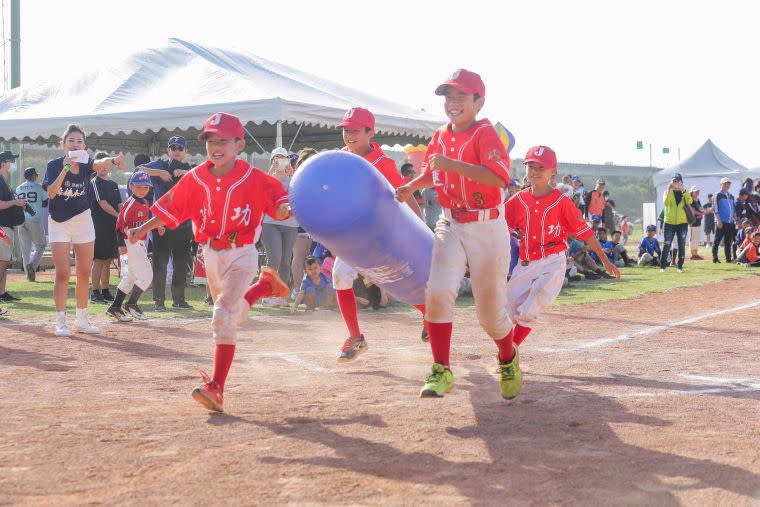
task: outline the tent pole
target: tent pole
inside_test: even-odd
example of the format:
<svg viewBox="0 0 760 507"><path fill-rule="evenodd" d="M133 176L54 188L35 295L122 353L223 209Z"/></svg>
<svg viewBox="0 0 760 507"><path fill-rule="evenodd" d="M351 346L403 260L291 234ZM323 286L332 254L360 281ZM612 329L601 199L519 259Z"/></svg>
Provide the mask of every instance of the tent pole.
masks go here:
<svg viewBox="0 0 760 507"><path fill-rule="evenodd" d="M304 124L303 121L299 126L296 133L291 142L288 149L289 152L292 152L292 149L297 138Z"/></svg>
<svg viewBox="0 0 760 507"><path fill-rule="evenodd" d="M282 142L282 122L277 120L276 125L276 135L275 148L277 147L281 147L283 143Z"/></svg>
<svg viewBox="0 0 760 507"><path fill-rule="evenodd" d="M262 153L268 153L259 142L252 134L247 128L244 128L245 131L262 151Z"/></svg>

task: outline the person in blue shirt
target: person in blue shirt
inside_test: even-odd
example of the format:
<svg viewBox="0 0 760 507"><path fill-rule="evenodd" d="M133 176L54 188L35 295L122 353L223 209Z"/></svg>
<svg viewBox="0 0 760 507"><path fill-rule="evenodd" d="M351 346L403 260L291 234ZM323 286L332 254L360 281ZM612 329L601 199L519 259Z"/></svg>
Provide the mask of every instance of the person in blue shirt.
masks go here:
<svg viewBox="0 0 760 507"><path fill-rule="evenodd" d="M724 246L725 258L726 262L732 262L733 245L736 233L735 214L735 197L729 191L732 182L726 177L720 180L722 190L715 195L715 210L716 232L712 250L713 260L714 263L720 263L718 256L718 251L721 240L723 240Z"/></svg>
<svg viewBox="0 0 760 507"><path fill-rule="evenodd" d="M66 319L66 306L71 267L70 245L73 241L76 261L76 327L81 332L95 334L100 332L88 319L89 285L93 262L95 231L92 219L89 199L90 179L95 171L107 167L117 167L124 171L123 153L98 160L92 160L86 150L84 131L78 125L70 124L61 136L61 145L65 155L48 162L42 185L48 191L49 201L48 233L55 269L54 297L57 316L55 335L68 337L70 333Z"/></svg>
<svg viewBox="0 0 760 507"><path fill-rule="evenodd" d="M613 245L607 238L607 231L604 226L600 226L597 230L597 239L603 251L611 263L614 263L614 252ZM594 252L591 252L592 257L594 258L597 263L601 264L601 260L598 258Z"/></svg>
<svg viewBox="0 0 760 507"><path fill-rule="evenodd" d="M642 240L639 246L639 255L638 266L659 266L659 260L661 256L661 251L659 243L656 237L657 231L657 227L651 224L646 227L646 235Z"/></svg>
<svg viewBox="0 0 760 507"><path fill-rule="evenodd" d="M324 273L321 272L319 262L317 258L310 256L305 261L305 274L299 290L290 312L295 313L302 302L306 302L307 310L313 310L317 307L333 307L335 304L335 291L331 282Z"/></svg>
<svg viewBox="0 0 760 507"><path fill-rule="evenodd" d="M43 219L43 209L48 203L48 194L37 181L39 174L33 166L24 170L25 181L16 188L16 194L18 198L26 200L29 206L25 211L25 223L18 227L19 238L21 245L23 264L28 281L36 281L36 272L45 249L47 242Z"/></svg>
<svg viewBox="0 0 760 507"><path fill-rule="evenodd" d="M188 310L192 309L185 299L186 280L190 265L193 236L191 221L188 220L175 229L166 229L164 235L152 234L151 241L153 248L153 298L156 311L165 311L165 304L167 269L170 257L172 258L172 281L171 286L172 308L176 310ZM167 147L168 160L158 159L140 166L135 170L145 172L151 176L153 187L152 202L156 201L166 193L193 167L184 160L187 154L187 142L184 136L173 136L168 140Z"/></svg>

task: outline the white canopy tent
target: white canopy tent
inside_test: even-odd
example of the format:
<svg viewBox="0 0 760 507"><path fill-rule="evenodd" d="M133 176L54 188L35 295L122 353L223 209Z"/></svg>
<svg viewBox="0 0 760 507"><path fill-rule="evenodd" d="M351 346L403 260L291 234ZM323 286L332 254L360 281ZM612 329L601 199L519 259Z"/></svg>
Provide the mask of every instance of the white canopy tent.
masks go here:
<svg viewBox="0 0 760 507"><path fill-rule="evenodd" d="M107 151L141 152L154 155L162 153L170 136L180 134L187 136L191 153L206 151L195 139L199 128L212 113L223 111L239 116L260 146L247 137L246 151L269 152L281 142L287 149L294 140L293 149L309 146L319 149L338 147L342 140L335 128L348 108L359 106L369 108L376 116L376 141L386 145L427 143L434 130L445 121L434 115L388 101L256 56L250 53L207 47L178 39L170 39L162 48L142 50L113 65L100 67L97 71L51 82L12 90L0 97L0 141L55 145L68 123L79 123L88 134L87 143L89 147Z"/></svg>
<svg viewBox="0 0 760 507"><path fill-rule="evenodd" d="M732 183L732 193L736 196L740 187L741 181L746 175L748 169L731 158L718 148L709 138L695 153L675 165L656 172L653 176L657 199L656 203L658 215L663 206L662 197L674 174L679 173L683 176L685 187L689 189L695 185L701 189L700 200L705 203L708 192L714 194L720 191L720 180L724 177L728 177Z"/></svg>

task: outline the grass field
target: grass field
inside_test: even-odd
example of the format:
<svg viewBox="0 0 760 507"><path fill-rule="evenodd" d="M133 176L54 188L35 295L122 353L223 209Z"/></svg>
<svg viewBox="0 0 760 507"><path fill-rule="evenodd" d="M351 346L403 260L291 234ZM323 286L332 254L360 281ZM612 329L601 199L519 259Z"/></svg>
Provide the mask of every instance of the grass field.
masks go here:
<svg viewBox="0 0 760 507"><path fill-rule="evenodd" d="M696 286L711 282L760 275L760 270L752 270L729 264L713 264L710 260L694 262L686 261L684 273L679 273L674 269L668 269L664 274L655 268L622 268L622 280L603 280L578 282L563 290L554 305L562 305L627 299L655 292L662 292L681 287ZM7 286L9 292L23 299L21 302L3 305L12 311L6 318L17 320L22 317L51 317L53 283L52 270L40 274L37 282L27 282L20 273L11 276ZM211 307L204 304L205 287L190 287L186 293L188 302L195 308L191 311L172 311L170 307L166 312L159 313L153 312L152 294L149 290L143 297L141 303L143 310L150 315L165 318L179 317L202 318L211 316ZM270 308L257 305L251 311L251 315L285 315L289 310L282 308ZM462 297L457 300L457 307L468 307L473 305L472 297ZM392 303L386 311L402 311L410 307L399 303ZM105 311L106 305L92 305L90 311L97 314ZM69 309L73 312L73 282L69 294ZM699 253L708 258L706 250ZM112 286L119 282L114 276Z"/></svg>

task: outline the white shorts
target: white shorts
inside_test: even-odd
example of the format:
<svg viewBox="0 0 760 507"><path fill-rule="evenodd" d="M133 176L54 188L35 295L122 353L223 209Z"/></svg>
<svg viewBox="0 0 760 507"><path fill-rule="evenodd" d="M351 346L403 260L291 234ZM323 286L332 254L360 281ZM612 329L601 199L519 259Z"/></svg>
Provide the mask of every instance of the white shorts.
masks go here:
<svg viewBox="0 0 760 507"><path fill-rule="evenodd" d="M91 211L88 209L81 213L64 222L58 222L49 217L48 220L48 231L49 243L68 243L81 244L95 241L95 231L91 215Z"/></svg>

